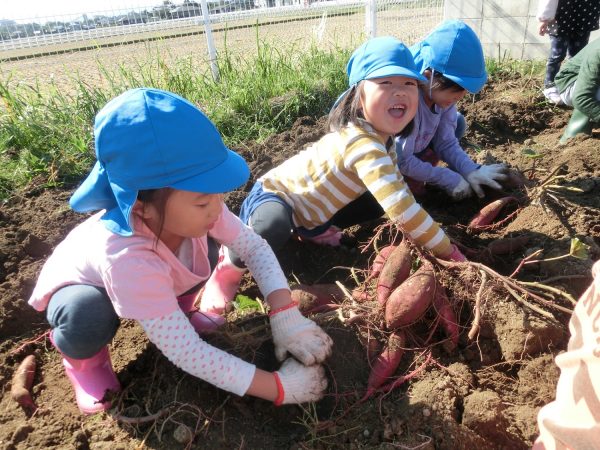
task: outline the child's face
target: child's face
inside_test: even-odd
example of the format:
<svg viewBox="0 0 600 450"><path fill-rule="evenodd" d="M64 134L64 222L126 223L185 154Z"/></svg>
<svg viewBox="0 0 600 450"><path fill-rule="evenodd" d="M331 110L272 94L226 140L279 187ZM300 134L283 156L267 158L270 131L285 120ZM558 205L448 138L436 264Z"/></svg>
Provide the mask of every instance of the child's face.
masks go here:
<svg viewBox="0 0 600 450"><path fill-rule="evenodd" d="M159 239L174 251L178 248L184 238L200 237L206 235L213 226L221 213L223 205L223 194L203 194L180 190L173 190L166 202L164 209L164 218L161 231L160 224L161 220L160 213L152 203L145 204L144 213L144 218L147 224L156 234L160 231Z"/></svg>
<svg viewBox="0 0 600 450"><path fill-rule="evenodd" d="M442 108L447 108L456 103L463 98L467 93L467 91L463 89L459 90L449 89L432 89L430 94L428 86L424 86L424 92L427 102L430 105L435 104Z"/></svg>
<svg viewBox="0 0 600 450"><path fill-rule="evenodd" d="M392 136L402 131L410 122L416 114L418 102L418 88L416 79L400 76L370 79L363 82L360 97L362 113L366 121L382 134Z"/></svg>

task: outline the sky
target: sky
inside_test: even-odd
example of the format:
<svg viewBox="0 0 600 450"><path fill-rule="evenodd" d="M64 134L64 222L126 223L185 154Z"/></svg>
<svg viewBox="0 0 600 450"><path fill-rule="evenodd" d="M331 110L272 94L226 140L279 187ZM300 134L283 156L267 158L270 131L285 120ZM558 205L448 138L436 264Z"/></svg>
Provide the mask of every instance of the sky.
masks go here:
<svg viewBox="0 0 600 450"><path fill-rule="evenodd" d="M95 15L114 15L124 13L133 10L146 9L162 4L162 0L45 0L0 0L0 19L11 19L21 23L30 22L46 22L52 20L66 21L76 19L86 13L91 17ZM176 0L172 3L180 4L183 0Z"/></svg>

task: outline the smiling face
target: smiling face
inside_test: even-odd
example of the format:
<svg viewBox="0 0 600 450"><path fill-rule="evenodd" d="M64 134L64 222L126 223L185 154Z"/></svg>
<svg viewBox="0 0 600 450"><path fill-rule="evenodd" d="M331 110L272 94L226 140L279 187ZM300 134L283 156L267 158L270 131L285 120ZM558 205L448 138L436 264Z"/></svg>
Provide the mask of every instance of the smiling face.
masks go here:
<svg viewBox="0 0 600 450"><path fill-rule="evenodd" d="M417 81L412 78L400 76L387 77L364 80L360 95L361 109L364 119L380 133L389 136L393 136L399 133L409 124L416 114L418 102L418 92Z"/></svg>
<svg viewBox="0 0 600 450"><path fill-rule="evenodd" d="M213 226L221 213L223 205L223 194L204 194L174 189L167 198L163 209L151 202L139 203L140 213L143 219L148 226L158 237L162 242L175 252L185 238L200 237L206 235Z"/></svg>

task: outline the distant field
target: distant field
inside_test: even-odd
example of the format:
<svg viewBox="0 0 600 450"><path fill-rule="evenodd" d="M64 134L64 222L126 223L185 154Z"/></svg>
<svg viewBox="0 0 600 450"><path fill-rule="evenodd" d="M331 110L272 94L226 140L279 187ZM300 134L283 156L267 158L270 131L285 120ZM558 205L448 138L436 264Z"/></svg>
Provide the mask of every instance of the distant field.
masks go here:
<svg viewBox="0 0 600 450"><path fill-rule="evenodd" d="M128 68L134 68L157 60L156 56L160 54L160 60L166 63L187 57L199 71L208 67L207 45L203 29L200 25L179 31L177 36L152 33L123 36L115 36L98 41L56 44L47 48L48 55L31 58L27 56L27 49L0 52L0 59L18 55L24 59L0 62L0 76L4 81L10 77L11 82L31 84L39 83L42 87L51 82L60 87L68 87L74 75L91 85L101 86L104 82L99 66L115 71L122 65ZM278 49L296 48L300 51L315 42L321 47L353 47L364 39L365 17L363 11L335 16L327 15L300 18L269 18L270 23L260 23L258 27L248 20L216 24L213 30L213 38L218 52L226 51L235 56L248 57L257 54L257 39L271 43ZM393 34L409 44L422 37L441 20L441 8L425 8L411 9L397 7L384 11L379 11L377 17L377 35ZM88 48L83 51L76 48Z"/></svg>

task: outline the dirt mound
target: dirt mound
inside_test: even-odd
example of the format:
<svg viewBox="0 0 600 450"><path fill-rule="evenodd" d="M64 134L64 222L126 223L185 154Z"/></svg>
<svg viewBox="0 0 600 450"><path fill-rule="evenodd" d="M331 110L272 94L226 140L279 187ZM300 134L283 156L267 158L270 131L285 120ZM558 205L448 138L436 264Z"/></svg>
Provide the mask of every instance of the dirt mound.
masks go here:
<svg viewBox="0 0 600 450"><path fill-rule="evenodd" d="M477 339L468 339L483 275L475 268L463 271L436 265L437 274L452 303L460 325L460 338L456 350L444 350L445 333L435 325L437 318L431 308L421 320L407 328L408 345L397 374L419 373L394 389L361 402L370 370L367 354L356 327L343 322L336 312L315 317L335 340L334 354L328 362L329 393L321 402L307 407L287 406L278 408L257 399L234 397L182 372L165 359L134 322L124 321L111 348L115 369L124 388L114 413L85 418L79 414L58 354L48 345L46 318L26 305L42 263L54 247L82 217L69 210L67 201L73 189L46 191L32 188L4 204L0 213L0 384L4 386L0 412L0 440L7 449L54 448L185 448L180 437L190 430L195 438L187 448L393 448L399 445L431 449L528 448L536 435L537 409L553 398L558 373L552 357L567 346L570 301L564 295L554 295L558 309L529 297L524 302L509 294L502 281L545 283L576 298L590 282L589 271L593 260L600 257L600 156L597 138L576 138L563 147L557 143L570 111L545 104L538 86L530 80L512 77L493 81L473 100L465 99L460 106L470 124L464 146L478 162L505 161L524 173L530 188L490 194L483 201L472 199L452 204L444 194L434 190L419 201L475 261L485 262L500 278L488 274L480 305L482 318ZM278 256L288 277L308 284L339 281L350 290L362 282L374 255L373 245L367 244L384 219L345 230L348 245L334 250L292 240ZM325 133L325 119L302 118L288 131L259 144L250 142L239 148L256 178ZM234 314L223 332L210 341L269 370L276 368L265 318L258 314L244 316ZM30 417L11 400L8 392L13 371L26 354L35 354L38 363L33 392L39 410ZM476 234L465 226L481 206L500 196L511 194L520 200L508 218ZM525 256L539 250L541 259L567 254L575 236L591 248L587 259L569 257L522 267L509 279ZM493 256L485 253L486 246L496 238L528 235L527 247L509 254ZM254 178L242 189L226 196L230 208L237 212L246 192L251 188ZM255 283L247 277L242 292L251 297L259 295ZM390 233L382 233L376 245L381 248L395 237ZM539 185L548 180L559 188L541 189Z"/></svg>

